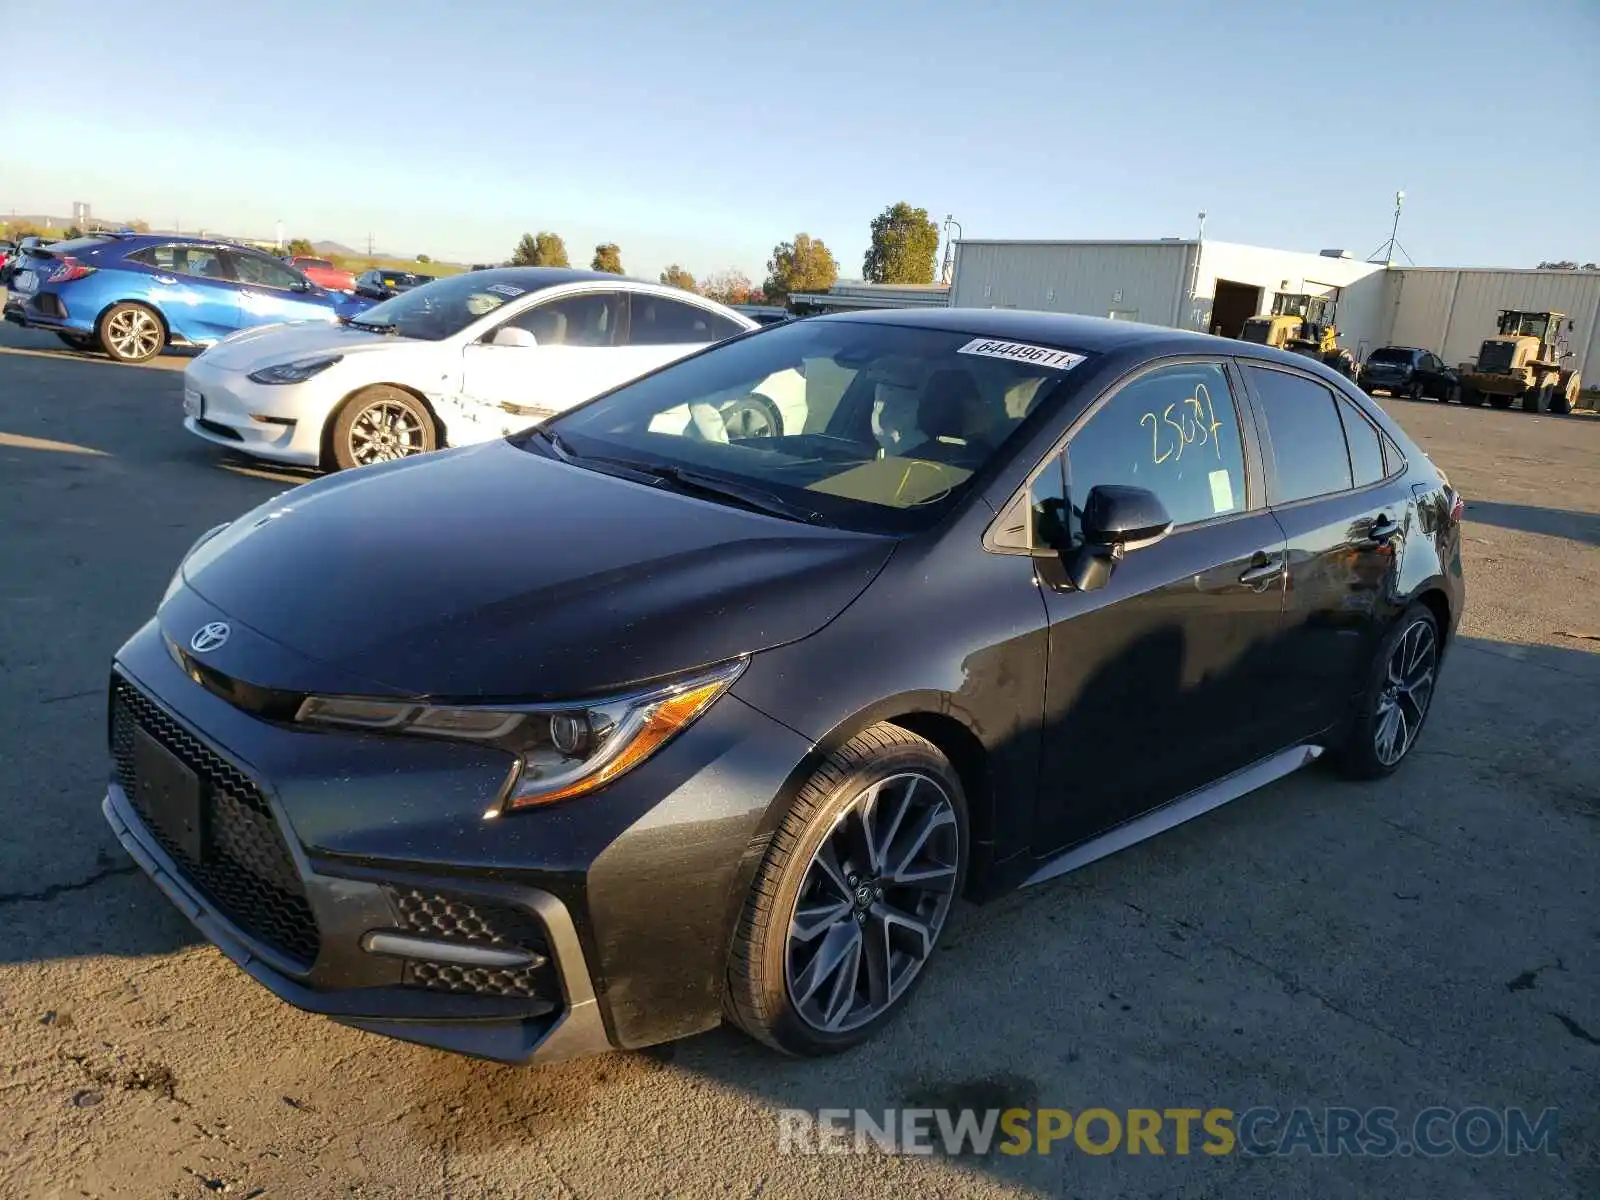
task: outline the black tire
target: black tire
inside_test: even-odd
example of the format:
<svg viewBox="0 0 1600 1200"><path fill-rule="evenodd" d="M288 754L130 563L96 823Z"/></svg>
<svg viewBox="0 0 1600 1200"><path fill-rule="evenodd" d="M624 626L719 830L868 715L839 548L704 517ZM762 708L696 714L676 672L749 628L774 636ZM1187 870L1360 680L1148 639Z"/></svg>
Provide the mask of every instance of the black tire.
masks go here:
<svg viewBox="0 0 1600 1200"><path fill-rule="evenodd" d="M426 405L412 393L391 385L374 385L353 394L343 402L332 425L325 459L330 460L334 469L348 469L435 450L439 445L439 436L433 416Z"/></svg>
<svg viewBox="0 0 1600 1200"><path fill-rule="evenodd" d="M1342 744L1331 750L1330 759L1337 772L1351 779L1375 779L1392 773L1406 760L1420 736L1437 690L1438 667L1442 641L1436 618L1427 606L1417 602L1406 610L1385 636L1371 665L1349 730ZM1398 756L1389 762L1380 751L1380 725L1386 711L1384 704L1392 693L1391 663L1399 646L1420 627L1431 646L1431 676L1425 697L1421 701L1419 717L1412 709L1400 708L1413 723L1408 740Z"/></svg>
<svg viewBox="0 0 1600 1200"><path fill-rule="evenodd" d="M1463 386L1459 389L1461 402L1464 406L1475 407L1482 406L1485 399L1484 394L1474 388Z"/></svg>
<svg viewBox="0 0 1600 1200"><path fill-rule="evenodd" d="M1540 382L1524 393L1522 399L1522 408L1524 412L1537 415L1546 412L1549 406L1549 401L1552 389L1548 383Z"/></svg>
<svg viewBox="0 0 1600 1200"><path fill-rule="evenodd" d="M771 399L759 393L751 393L727 403L719 410L730 439L739 439L763 437L782 437L784 432L782 415L776 404Z"/></svg>
<svg viewBox="0 0 1600 1200"><path fill-rule="evenodd" d="M1574 371L1551 395L1549 410L1554 415L1568 415L1576 409L1578 396L1581 386L1580 376Z"/></svg>
<svg viewBox="0 0 1600 1200"><path fill-rule="evenodd" d="M74 350L87 351L94 349L96 345L96 339L91 335L57 331L56 336L65 344Z"/></svg>
<svg viewBox="0 0 1600 1200"><path fill-rule="evenodd" d="M928 740L892 724L879 724L864 730L830 756L801 790L774 835L739 920L728 959L724 1009L729 1019L752 1037L780 1051L797 1056L816 1056L841 1052L865 1041L903 1009L923 977L964 882L968 841L967 809L960 780L944 755ZM911 975L877 1012L848 1029L824 1030L802 1014L789 988L791 925L815 863L820 871L826 843L853 817L857 800L873 785L916 775L918 785L937 784L921 794L942 817L941 801L947 801L953 820L939 824L938 837L954 837L952 870L949 877L950 896L933 927L933 938ZM886 940L890 926L870 917L858 904L817 940L856 921L866 933L881 931ZM851 860L833 860L840 871L849 870L849 888L873 885ZM833 902L810 896L813 908ZM888 837L889 849L902 844Z"/></svg>
<svg viewBox="0 0 1600 1200"><path fill-rule="evenodd" d="M1499 395L1490 395L1487 399L1491 407L1501 410L1507 410L1511 408L1513 402L1513 398L1509 396Z"/></svg>
<svg viewBox="0 0 1600 1200"><path fill-rule="evenodd" d="M1419 401L1424 398L1425 394L1423 386L1420 382L1411 382L1404 388L1405 398L1414 401Z"/></svg>
<svg viewBox="0 0 1600 1200"><path fill-rule="evenodd" d="M108 356L121 363L136 364L147 362L159 355L168 342L166 328L159 315L146 305L133 302L123 302L114 305L101 316L97 326L96 340Z"/></svg>
<svg viewBox="0 0 1600 1200"><path fill-rule="evenodd" d="M1442 392L1440 398L1440 403L1448 403L1453 400L1460 401L1463 395L1462 390L1459 384L1450 384Z"/></svg>

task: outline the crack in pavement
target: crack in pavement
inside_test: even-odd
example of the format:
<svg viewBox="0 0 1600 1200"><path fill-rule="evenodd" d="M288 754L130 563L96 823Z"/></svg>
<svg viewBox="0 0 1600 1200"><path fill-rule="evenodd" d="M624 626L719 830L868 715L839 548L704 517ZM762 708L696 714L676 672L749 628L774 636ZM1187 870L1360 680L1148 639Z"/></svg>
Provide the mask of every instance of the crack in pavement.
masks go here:
<svg viewBox="0 0 1600 1200"><path fill-rule="evenodd" d="M63 894L88 889L112 877L132 874L141 870L135 862L122 865L108 866L83 880L50 885L36 892L0 893L0 906L18 903L51 901Z"/></svg>
<svg viewBox="0 0 1600 1200"><path fill-rule="evenodd" d="M1600 1038L1590 1033L1568 1016L1560 1012L1550 1010L1551 1014L1556 1017L1573 1037L1600 1047Z"/></svg>

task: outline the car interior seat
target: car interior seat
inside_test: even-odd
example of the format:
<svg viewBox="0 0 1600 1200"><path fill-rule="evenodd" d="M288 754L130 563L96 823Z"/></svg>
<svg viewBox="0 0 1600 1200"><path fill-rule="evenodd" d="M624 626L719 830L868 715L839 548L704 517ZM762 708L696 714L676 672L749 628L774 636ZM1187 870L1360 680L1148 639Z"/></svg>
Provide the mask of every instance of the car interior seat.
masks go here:
<svg viewBox="0 0 1600 1200"><path fill-rule="evenodd" d="M972 376L964 370L946 369L932 373L925 385L919 422L931 440L921 456L975 468L995 449L1002 424L1007 422L1003 401L993 404L986 401Z"/></svg>
<svg viewBox="0 0 1600 1200"><path fill-rule="evenodd" d="M529 313L523 323L524 327L534 334L541 346L562 345L565 341L567 321L565 313L549 308L539 308Z"/></svg>

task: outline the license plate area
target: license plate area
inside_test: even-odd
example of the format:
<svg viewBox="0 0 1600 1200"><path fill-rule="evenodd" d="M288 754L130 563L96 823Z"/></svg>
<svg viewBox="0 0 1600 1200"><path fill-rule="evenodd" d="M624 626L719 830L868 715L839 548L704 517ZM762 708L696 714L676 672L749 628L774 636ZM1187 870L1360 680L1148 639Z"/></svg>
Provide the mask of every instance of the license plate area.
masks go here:
<svg viewBox="0 0 1600 1200"><path fill-rule="evenodd" d="M201 785L197 774L141 728L134 731L133 755L138 804L149 817L151 824L177 846L182 854L194 863L202 862L206 843Z"/></svg>

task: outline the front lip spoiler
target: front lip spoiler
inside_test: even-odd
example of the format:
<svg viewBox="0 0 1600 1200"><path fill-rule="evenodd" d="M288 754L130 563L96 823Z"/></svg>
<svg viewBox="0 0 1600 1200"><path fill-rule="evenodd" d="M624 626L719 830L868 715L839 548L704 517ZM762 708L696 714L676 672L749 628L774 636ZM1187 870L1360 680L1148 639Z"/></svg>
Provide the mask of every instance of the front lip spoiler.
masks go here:
<svg viewBox="0 0 1600 1200"><path fill-rule="evenodd" d="M228 921L187 884L163 849L148 839L121 786L112 781L102 804L102 812L122 846L174 905L238 967L286 1003L366 1031L486 1059L515 1064L540 1064L603 1053L612 1049L574 923L565 905L550 893L527 890L524 897L544 923L566 999L566 1007L551 1022L489 1017L442 1019L380 1013L362 1003L364 988L322 992L290 978L263 959Z"/></svg>

